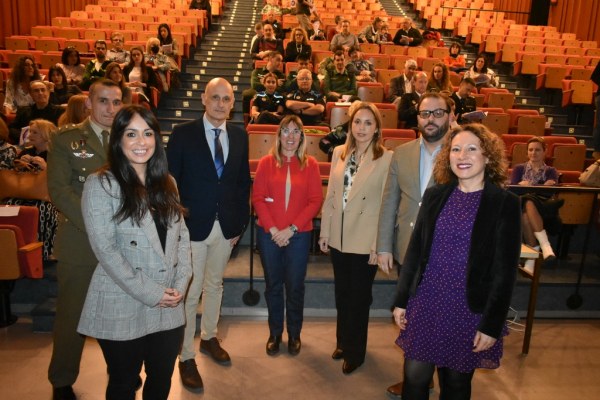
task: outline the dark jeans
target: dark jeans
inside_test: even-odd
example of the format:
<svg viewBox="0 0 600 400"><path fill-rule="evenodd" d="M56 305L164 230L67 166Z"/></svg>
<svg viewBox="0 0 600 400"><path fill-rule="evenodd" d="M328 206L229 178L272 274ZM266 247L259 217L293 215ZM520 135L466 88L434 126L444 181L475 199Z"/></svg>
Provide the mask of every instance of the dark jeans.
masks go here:
<svg viewBox="0 0 600 400"><path fill-rule="evenodd" d="M263 227L257 227L257 240L265 278L266 288L264 293L269 315L268 319L270 335L275 336L281 335L283 331L284 309L284 284L285 286L285 301L286 321L288 336L296 338L300 336L303 320L304 297L305 291L305 280L310 244L311 232L300 232L291 237L287 246L279 247L271 239L271 233L265 233Z"/></svg>
<svg viewBox="0 0 600 400"><path fill-rule="evenodd" d="M364 362L366 352L370 306L372 302L372 286L378 266L368 264L369 255L346 253L331 248L331 256L334 272L335 298L337 313L337 328L336 332L337 344L343 351L344 359L349 362L359 364Z"/></svg>
<svg viewBox="0 0 600 400"><path fill-rule="evenodd" d="M181 346L183 338L184 326L182 326L171 330L157 332L137 339L121 341L98 339L101 348L109 370L109 380L106 395L106 400L135 400L135 388L142 365L144 364L146 375L146 379L143 390L143 400L167 400L171 385L171 379L176 358Z"/></svg>

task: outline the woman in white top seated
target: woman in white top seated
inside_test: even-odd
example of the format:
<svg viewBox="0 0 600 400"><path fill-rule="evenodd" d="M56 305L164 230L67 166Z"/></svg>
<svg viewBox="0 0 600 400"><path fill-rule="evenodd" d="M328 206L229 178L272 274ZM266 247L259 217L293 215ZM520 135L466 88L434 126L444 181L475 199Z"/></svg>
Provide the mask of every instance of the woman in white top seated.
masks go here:
<svg viewBox="0 0 600 400"><path fill-rule="evenodd" d="M465 72L464 78L472 78L476 83L477 88L486 87L497 87L499 83L498 77L492 69L487 66L487 59L483 56L478 56L473 64L470 69Z"/></svg>

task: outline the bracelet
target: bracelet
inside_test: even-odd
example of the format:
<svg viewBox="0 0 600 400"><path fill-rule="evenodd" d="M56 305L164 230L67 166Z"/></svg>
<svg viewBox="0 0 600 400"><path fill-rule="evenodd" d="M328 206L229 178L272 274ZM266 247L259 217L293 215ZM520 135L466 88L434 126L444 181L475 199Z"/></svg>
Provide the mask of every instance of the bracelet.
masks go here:
<svg viewBox="0 0 600 400"><path fill-rule="evenodd" d="M294 224L290 224L289 228L292 232L294 235L298 232L298 228Z"/></svg>

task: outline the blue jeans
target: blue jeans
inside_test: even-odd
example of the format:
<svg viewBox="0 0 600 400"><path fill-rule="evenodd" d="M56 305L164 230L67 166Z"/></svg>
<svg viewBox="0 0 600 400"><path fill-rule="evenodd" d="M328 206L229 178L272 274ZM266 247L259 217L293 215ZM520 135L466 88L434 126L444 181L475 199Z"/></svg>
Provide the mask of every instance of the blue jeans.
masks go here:
<svg viewBox="0 0 600 400"><path fill-rule="evenodd" d="M300 232L291 237L287 246L279 247L271 239L271 234L265 232L261 226L257 228L257 241L264 272L266 287L264 294L268 309L268 319L270 335L275 336L281 335L283 331L284 309L284 283L285 285L285 300L286 320L288 336L296 338L300 336L303 320L303 314L305 287L304 282L306 274L309 253L311 232Z"/></svg>

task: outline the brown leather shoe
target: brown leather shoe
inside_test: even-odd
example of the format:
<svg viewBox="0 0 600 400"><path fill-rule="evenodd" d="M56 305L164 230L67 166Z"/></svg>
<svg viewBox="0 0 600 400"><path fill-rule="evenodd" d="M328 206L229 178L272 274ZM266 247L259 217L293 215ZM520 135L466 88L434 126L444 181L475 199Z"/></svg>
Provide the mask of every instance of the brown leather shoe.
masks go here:
<svg viewBox="0 0 600 400"><path fill-rule="evenodd" d="M361 363L356 363L348 361L345 360L343 363L342 370L343 374L347 375L352 373L353 372L362 365L362 361Z"/></svg>
<svg viewBox="0 0 600 400"><path fill-rule="evenodd" d="M393 397L401 398L403 387L403 382L400 382L395 384L388 387L387 389L387 393Z"/></svg>
<svg viewBox="0 0 600 400"><path fill-rule="evenodd" d="M332 354L332 359L337 360L342 359L343 357L343 351L340 347L336 348Z"/></svg>
<svg viewBox="0 0 600 400"><path fill-rule="evenodd" d="M293 356L298 355L301 349L301 342L300 337L289 337L288 340L288 353Z"/></svg>
<svg viewBox="0 0 600 400"><path fill-rule="evenodd" d="M267 342L266 347L266 353L271 356L272 356L278 353L280 349L281 338L281 334L276 336L270 336Z"/></svg>
<svg viewBox="0 0 600 400"><path fill-rule="evenodd" d="M203 382L199 373L194 359L190 359L178 363L180 375L182 382L183 386L191 390L196 390L203 389Z"/></svg>
<svg viewBox="0 0 600 400"><path fill-rule="evenodd" d="M231 361L230 357L226 351L220 346L219 340L215 337L208 340L200 340L200 351L205 354L209 354L217 363L223 364L227 364Z"/></svg>
<svg viewBox="0 0 600 400"><path fill-rule="evenodd" d="M72 386L68 385L70 386L58 387L53 388L53 400L76 400L76 397L73 391Z"/></svg>

